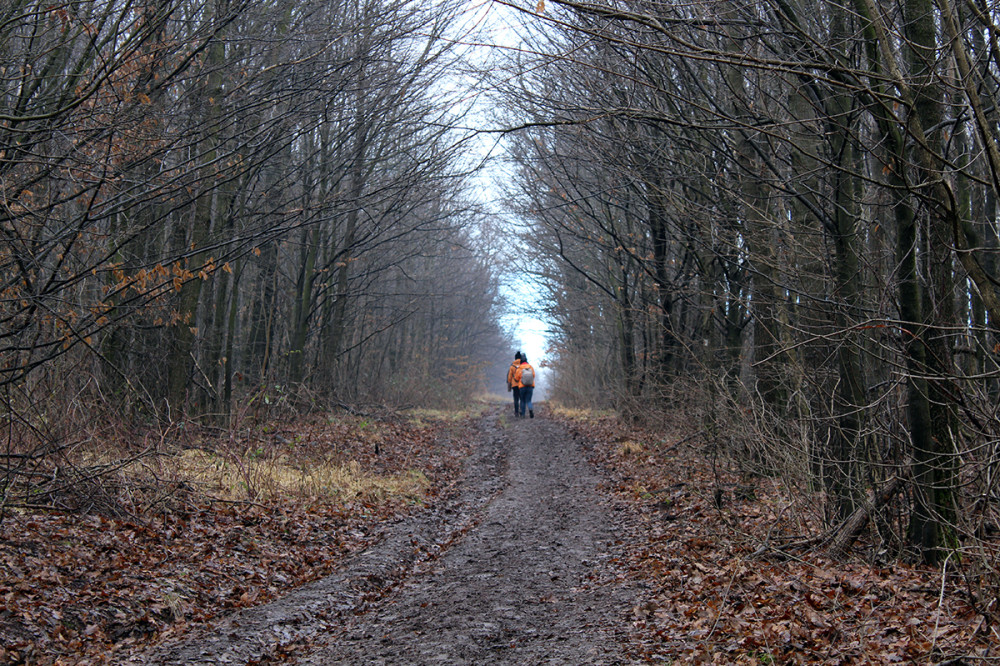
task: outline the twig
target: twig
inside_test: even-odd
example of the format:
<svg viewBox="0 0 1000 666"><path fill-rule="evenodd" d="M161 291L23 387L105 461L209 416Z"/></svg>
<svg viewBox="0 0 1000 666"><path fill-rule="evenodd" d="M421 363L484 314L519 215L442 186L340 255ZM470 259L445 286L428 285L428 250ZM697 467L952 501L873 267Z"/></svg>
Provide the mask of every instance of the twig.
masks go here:
<svg viewBox="0 0 1000 666"><path fill-rule="evenodd" d="M943 604L946 586L947 568L949 562L955 551L948 552L948 554L942 566L941 577L941 584L936 615L932 644L928 654L933 654L935 649L937 640L941 614L940 611Z"/></svg>
<svg viewBox="0 0 1000 666"><path fill-rule="evenodd" d="M706 430L703 429L684 438L678 441L666 448L661 450L662 454L663 453L669 452L686 443L691 440L695 439L706 434Z"/></svg>
<svg viewBox="0 0 1000 666"><path fill-rule="evenodd" d="M703 640L703 643L707 644L707 642L714 633L720 621L732 586L736 578L740 571L742 564L741 562L737 562L732 575L723 596L719 609L712 627L709 632Z"/></svg>
<svg viewBox="0 0 1000 666"><path fill-rule="evenodd" d="M774 530L778 525L784 513L792 505L789 504L782 508L775 520L771 524L761 546L756 551L749 556L755 559L771 548L770 543L771 537Z"/></svg>

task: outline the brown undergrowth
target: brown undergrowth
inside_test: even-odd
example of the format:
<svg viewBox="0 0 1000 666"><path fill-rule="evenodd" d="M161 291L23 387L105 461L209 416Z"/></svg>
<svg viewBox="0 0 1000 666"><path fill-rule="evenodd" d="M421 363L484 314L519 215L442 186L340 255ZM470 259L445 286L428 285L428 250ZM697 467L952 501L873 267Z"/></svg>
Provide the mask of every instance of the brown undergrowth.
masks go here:
<svg viewBox="0 0 1000 666"><path fill-rule="evenodd" d="M0 664L112 664L116 652L182 632L235 609L265 603L302 584L332 572L345 557L371 544L380 522L430 503L457 479L469 440L466 421L426 412L413 416L360 417L342 413L263 425L250 435L207 431L159 446L155 454L139 457L101 479L106 495L114 495L115 511L70 512L9 507L0 528ZM115 452L107 443L100 449L74 451L76 469L105 465Z"/></svg>
<svg viewBox="0 0 1000 666"><path fill-rule="evenodd" d="M595 462L605 471L607 489L631 508L623 513L624 568L649 582L649 593L636 601L633 611L633 657L643 662L741 664L890 664L894 663L963 664L1000 662L1000 635L996 624L969 603L960 562L951 561L935 570L880 555L863 543L842 561L826 557L821 549L789 547L823 531L815 507L820 504L816 495L785 487L781 479L742 475L686 424L656 432L627 427L608 414L568 413L555 409L556 417L566 420L576 436L590 448Z"/></svg>

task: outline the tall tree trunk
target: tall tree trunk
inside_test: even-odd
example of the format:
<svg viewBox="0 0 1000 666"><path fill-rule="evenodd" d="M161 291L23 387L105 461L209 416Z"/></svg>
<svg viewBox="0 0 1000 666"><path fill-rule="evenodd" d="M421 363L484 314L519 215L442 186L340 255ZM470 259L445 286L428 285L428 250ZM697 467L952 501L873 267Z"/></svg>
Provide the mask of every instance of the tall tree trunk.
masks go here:
<svg viewBox="0 0 1000 666"><path fill-rule="evenodd" d="M627 266L629 259L620 252L619 261L619 278L616 322L617 326L621 369L626 396L630 398L634 396L637 379L634 334L635 323L634 308Z"/></svg>
<svg viewBox="0 0 1000 666"><path fill-rule="evenodd" d="M246 368L251 369L254 384L261 387L269 380L274 350L274 335L277 317L277 302L279 292L277 288L278 270L278 248L276 242L269 242L260 250L259 273L260 292L254 296L250 317L250 330L246 355Z"/></svg>
<svg viewBox="0 0 1000 666"><path fill-rule="evenodd" d="M290 329L289 360L289 383L294 386L302 383L306 366L305 351L313 305L313 285L316 275L315 271L316 259L319 247L319 228L315 227L311 229L303 229L301 236L300 269L296 283L295 301Z"/></svg>
<svg viewBox="0 0 1000 666"><path fill-rule="evenodd" d="M168 374L167 399L172 410L184 413L188 407L188 389L191 376L197 329L197 315L204 280L190 271L200 271L207 257L204 247L212 226L217 208L217 175L219 168L216 160L222 139L220 125L225 47L221 39L217 39L208 46L205 65L208 72L205 87L201 92L201 100L205 107L204 125L206 134L201 144L201 153L198 157L203 163L199 185L203 189L194 203L194 213L188 230L178 225L179 252L191 251L185 265L190 269L180 288L175 322L171 328L172 341ZM216 0L212 7L209 20L218 20L223 14L226 0Z"/></svg>
<svg viewBox="0 0 1000 666"><path fill-rule="evenodd" d="M907 146L900 128L885 106L873 109L887 150L887 173L897 229L896 255L901 329L908 370L907 407L914 489L908 537L929 564L938 561L953 541L954 490L953 465L954 402L943 386L952 370L951 351L945 331L953 322L951 240L944 241L952 225L948 218L956 213L940 190L940 175L931 173L944 165L932 154L935 137L925 137L923 127L935 128L940 115L938 104L940 89L934 82L936 55L935 11L929 0L907 0L904 6L904 29L909 49L907 59L911 77L898 83L911 96L907 130L914 134L913 147ZM889 39L872 0L856 0L855 7L866 22L863 26L876 99L886 99L882 90L883 64L893 73L894 63L883 63L882 54L890 50ZM921 231L912 199L918 189L908 182L906 166L916 162L924 190L936 196L925 218L927 226ZM928 266L931 293L925 297L920 280L919 260L942 262L944 266ZM928 304L935 308L931 313L924 311Z"/></svg>
<svg viewBox="0 0 1000 666"><path fill-rule="evenodd" d="M954 546L955 532L956 443L954 439L959 430L954 400L951 393L954 389L953 337L948 332L955 323L954 283L951 226L936 205L928 210L926 240L921 252L930 286L924 292L924 314L929 325L921 328L927 375L929 429L927 438L914 448L914 505L909 532L911 540L920 546L925 561L932 563L941 559L942 550ZM904 6L905 34L909 42L908 57L912 77L913 109L920 126L928 131L923 137L926 145L914 149L935 155L941 155L940 135L942 87L937 80L938 39L934 3L930 0L907 0ZM945 165L940 162L934 165L939 171L920 169L921 185L925 186L939 177ZM950 202L943 201L938 204L950 209L950 215L957 215ZM927 165L927 157L916 161Z"/></svg>
<svg viewBox="0 0 1000 666"><path fill-rule="evenodd" d="M672 291L668 268L670 243L668 212L668 186L659 167L652 167L649 171L649 228L652 245L654 270L653 274L659 312L659 329L657 359L659 380L665 384L669 381L672 365L677 343L673 320L673 307L675 295Z"/></svg>
<svg viewBox="0 0 1000 666"><path fill-rule="evenodd" d="M235 333L238 322L239 304L239 288L244 266L244 262L241 258L236 264L231 276L231 287L229 291L229 308L223 359L223 389L221 409L226 425L230 425L232 420L233 385L235 362Z"/></svg>
<svg viewBox="0 0 1000 666"><path fill-rule="evenodd" d="M329 334L324 347L324 356L331 361L336 359L341 353L346 333L347 313L347 302L349 294L349 277L353 261L360 210L362 205L367 167L369 119L365 117L359 98L353 160L351 162L349 187L347 201L348 209L345 215L344 226L337 264L332 320L329 327Z"/></svg>
<svg viewBox="0 0 1000 666"><path fill-rule="evenodd" d="M828 487L834 506L834 513L841 519L845 519L856 511L865 498L862 468L867 456L862 440L864 429L863 417L866 411L867 383L863 367L861 343L852 328L862 321L861 244L858 229L860 215L855 145L854 98L841 89L824 93L824 113L831 158L835 163L832 172L832 191L834 199L832 218L827 224L834 248L834 325L844 338L837 348L837 427L831 437L832 473L828 475ZM831 17L831 33L836 41L849 39L848 8L838 5Z"/></svg>

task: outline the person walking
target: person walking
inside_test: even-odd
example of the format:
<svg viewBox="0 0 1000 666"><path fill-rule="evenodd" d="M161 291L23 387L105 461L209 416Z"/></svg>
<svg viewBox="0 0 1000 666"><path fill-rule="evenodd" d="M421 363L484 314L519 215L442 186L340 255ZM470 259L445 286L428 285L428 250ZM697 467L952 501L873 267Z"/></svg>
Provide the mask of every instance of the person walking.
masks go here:
<svg viewBox="0 0 1000 666"><path fill-rule="evenodd" d="M514 408L515 417L519 415L520 395L520 388L514 380L514 375L520 364L522 357L521 351L517 351L514 356L514 360L509 369L507 375L507 384L508 392L512 392L513 396Z"/></svg>
<svg viewBox="0 0 1000 666"><path fill-rule="evenodd" d="M519 416L524 419L526 409L531 418L534 418L532 398L535 385L535 373L534 369L528 362L526 354L522 354L520 364L517 368L514 374L514 383L520 387L520 409Z"/></svg>

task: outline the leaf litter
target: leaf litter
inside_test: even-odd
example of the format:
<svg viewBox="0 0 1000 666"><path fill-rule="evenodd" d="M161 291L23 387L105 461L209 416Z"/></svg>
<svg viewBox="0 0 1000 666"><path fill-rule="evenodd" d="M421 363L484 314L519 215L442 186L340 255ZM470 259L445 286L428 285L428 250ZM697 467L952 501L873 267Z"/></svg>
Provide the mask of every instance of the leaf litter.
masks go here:
<svg viewBox="0 0 1000 666"><path fill-rule="evenodd" d="M959 562L943 569L932 569L881 555L867 544L842 561L830 559L818 548L777 548L823 531L807 494L795 495L777 479L745 476L722 468L705 441L682 426L676 432L648 431L626 426L608 414L567 419L577 438L589 443L593 462L604 470L607 491L628 502L621 523L626 555L623 564L635 578L650 582L649 592L634 602L630 656L642 663L767 664L931 664L1000 663L1000 636L995 618L983 613L969 600Z"/></svg>
<svg viewBox="0 0 1000 666"><path fill-rule="evenodd" d="M226 448L229 443L206 437L158 459L157 477L197 462L202 468L216 466L218 474L196 474L187 469L170 480L176 492L136 520L110 516L16 510L7 512L0 527L0 663L61 664L116 664L118 654L189 631L242 608L264 604L333 571L342 560L372 544L379 525L431 503L456 480L465 451L461 423L422 419L418 425L396 417L378 421L339 417L269 425L266 436L238 444L239 460ZM253 500L247 497L251 484L258 484Z"/></svg>

